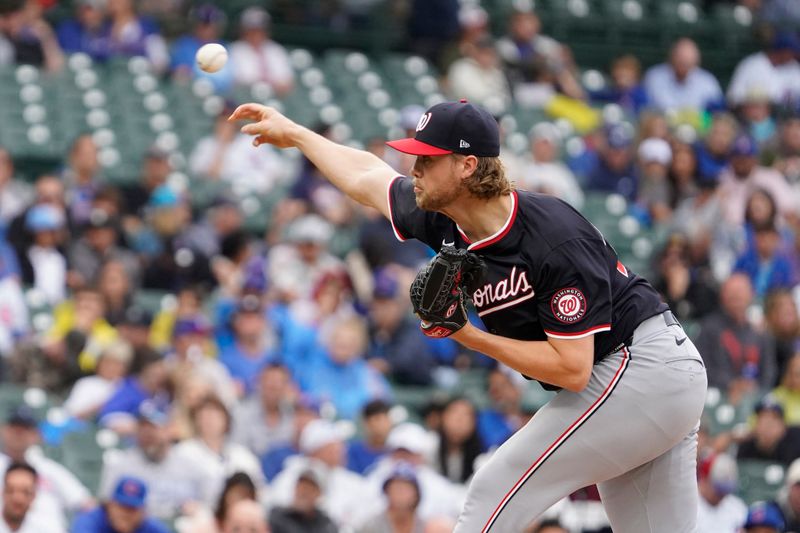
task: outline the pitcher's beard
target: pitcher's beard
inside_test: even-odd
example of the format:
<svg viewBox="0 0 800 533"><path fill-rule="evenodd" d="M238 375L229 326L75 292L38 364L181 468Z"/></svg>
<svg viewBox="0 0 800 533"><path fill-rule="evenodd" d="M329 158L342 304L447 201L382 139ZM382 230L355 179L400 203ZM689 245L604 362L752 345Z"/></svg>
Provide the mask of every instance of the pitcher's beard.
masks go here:
<svg viewBox="0 0 800 533"><path fill-rule="evenodd" d="M439 211L449 205L460 196L465 186L462 182L452 188L440 190L436 194L432 194L428 191L424 190L416 194L415 198L417 206L421 209L428 211Z"/></svg>

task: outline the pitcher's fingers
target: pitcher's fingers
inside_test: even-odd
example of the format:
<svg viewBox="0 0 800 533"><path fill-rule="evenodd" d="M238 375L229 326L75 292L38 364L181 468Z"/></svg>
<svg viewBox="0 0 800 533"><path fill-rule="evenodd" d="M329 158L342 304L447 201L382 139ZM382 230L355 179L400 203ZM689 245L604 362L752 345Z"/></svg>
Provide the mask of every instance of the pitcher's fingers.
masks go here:
<svg viewBox="0 0 800 533"><path fill-rule="evenodd" d="M260 118L265 106L253 103L246 103L248 104L243 104L237 107L228 119L230 121L251 118Z"/></svg>
<svg viewBox="0 0 800 533"><path fill-rule="evenodd" d="M260 136L255 137L252 142L253 146L257 147L262 144L268 143L268 142L267 138L263 135L258 135Z"/></svg>
<svg viewBox="0 0 800 533"><path fill-rule="evenodd" d="M241 132L246 134L253 135L259 134L263 129L263 125L260 123L251 123L243 126L240 129Z"/></svg>

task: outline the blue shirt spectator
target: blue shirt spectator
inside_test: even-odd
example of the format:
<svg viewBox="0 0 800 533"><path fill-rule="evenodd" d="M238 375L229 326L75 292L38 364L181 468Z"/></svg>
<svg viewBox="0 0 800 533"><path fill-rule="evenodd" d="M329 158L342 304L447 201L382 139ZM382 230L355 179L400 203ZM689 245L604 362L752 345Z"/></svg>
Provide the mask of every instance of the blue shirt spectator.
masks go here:
<svg viewBox="0 0 800 533"><path fill-rule="evenodd" d="M300 454L299 450L295 444L287 444L281 446L275 447L271 449L260 458L261 465L264 475L268 481L273 481L283 469L285 462L288 458Z"/></svg>
<svg viewBox="0 0 800 533"><path fill-rule="evenodd" d="M637 187L637 180L633 158L633 137L631 132L625 124L616 124L605 128L605 142L599 151L599 155L588 175L586 187L591 190L619 193L632 202L636 199Z"/></svg>
<svg viewBox="0 0 800 533"><path fill-rule="evenodd" d="M342 320L331 328L330 335L323 348L316 353L308 365L301 368L296 378L303 392L314 395L323 401L330 401L336 409L337 417L350 418L357 417L362 408L369 400L388 397L390 389L384 377L364 360L363 356L368 343L365 324L359 317L350 317Z"/></svg>
<svg viewBox="0 0 800 533"><path fill-rule="evenodd" d="M649 99L646 91L640 80L641 74L641 67L637 58L631 54L627 54L615 59L611 66L611 72L612 84L597 90L589 91L590 99L595 102L619 104L626 112L636 115L649 104Z"/></svg>
<svg viewBox="0 0 800 533"><path fill-rule="evenodd" d="M100 62L106 61L111 55L110 43L111 33L111 22L105 19L104 0L80 0L75 7L75 17L64 20L57 28L57 38L65 53L86 53L94 60Z"/></svg>
<svg viewBox="0 0 800 533"><path fill-rule="evenodd" d="M98 414L99 421L106 425L116 426L121 420L125 423L134 419L141 414L141 408L148 400L152 400L158 405L165 403L168 396L165 388L168 378L166 366L163 360L153 353L150 359L142 363L142 368L137 375L129 377L123 380L108 401L103 405Z"/></svg>
<svg viewBox="0 0 800 533"><path fill-rule="evenodd" d="M197 51L202 45L213 42L221 42L221 36L226 20L225 14L216 7L210 4L203 4L191 10L189 16L194 25L192 34L180 36L174 42L171 49L170 71L175 79L182 80L193 78L203 78L209 80L214 86L218 92L225 92L233 86L233 69L230 61L218 72L211 74L206 73L199 69L195 57Z"/></svg>
<svg viewBox="0 0 800 533"><path fill-rule="evenodd" d="M753 243L737 260L734 266L734 271L746 273L750 278L756 295L761 300L771 289L792 287L792 266L788 258L780 253L781 237L773 223L767 223L759 227L755 227Z"/></svg>
<svg viewBox="0 0 800 533"><path fill-rule="evenodd" d="M109 501L87 512L77 515L70 530L71 533L142 533L169 533L170 529L156 519L146 516L145 505L147 493L147 488L144 482L137 478L126 476L119 480Z"/></svg>
<svg viewBox="0 0 800 533"><path fill-rule="evenodd" d="M716 107L724 98L720 85L713 74L699 67L700 61L700 51L691 39L681 38L673 45L668 63L664 63L651 67L645 74L644 85L652 106L662 111L685 111L700 112L709 107Z"/></svg>
<svg viewBox="0 0 800 533"><path fill-rule="evenodd" d="M362 412L363 437L349 442L347 450L347 468L363 475L388 452L386 442L393 424L389 414L390 405L382 400L373 400L365 405Z"/></svg>

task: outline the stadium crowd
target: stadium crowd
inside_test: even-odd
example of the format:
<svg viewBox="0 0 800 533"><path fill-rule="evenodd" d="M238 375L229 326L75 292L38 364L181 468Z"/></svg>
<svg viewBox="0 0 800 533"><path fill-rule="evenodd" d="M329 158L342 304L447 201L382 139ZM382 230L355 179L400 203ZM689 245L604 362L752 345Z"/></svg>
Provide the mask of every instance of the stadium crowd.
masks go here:
<svg viewBox="0 0 800 533"><path fill-rule="evenodd" d="M451 532L469 479L482 460L532 416L536 408L523 400L533 384L479 354L462 351L453 341L424 338L410 312L406 287L431 252L422 244L396 242L390 223L335 191L307 160L284 158L270 147L255 148L227 119L232 101L188 157L191 178L228 184L205 211L193 210L191 191L172 188L170 154L155 144L143 155L139 177L125 186L106 180L92 134L76 137L58 170L40 175L20 175L10 152L0 147L0 344L3 386L44 390L60 414L46 418L25 402L0 415L0 459L4 465L0 532L228 532L244 530L262 532ZM735 409L739 423L725 425L711 408L701 423L698 457L701 532L800 532L800 15L783 1L742 2L764 21L783 11L785 27L771 27L761 50L742 58L725 85L701 66L702 52L690 38L676 39L659 64L644 69L634 52L611 59L603 89L586 85L567 44L550 38L535 12L522 5L510 15L504 35L492 35L489 17L479 2L408 1L410 48L438 68L445 94L482 104L500 116L514 105L543 110L553 119L533 126L522 154L509 149L501 156L516 186L558 196L581 210L591 197L622 198L628 214L661 238L649 264L650 279L689 330L705 360L714 401ZM4 2L0 23L0 65L28 64L58 72L70 54L85 53L99 64L116 57L146 56L157 73L177 84L208 76L218 93L265 82L279 98L295 90L294 71L286 49L270 37L270 14L258 5L245 8L234 22L212 4L119 0L74 0L74 15L50 25L51 0ZM602 531L608 528L596 490L589 487L558 503L531 532ZM103 453L98 487L86 488L75 469L44 452L64 446L73 433L114 434L116 444ZM748 509L737 489L737 466L749 460L780 465L781 489ZM236 186L244 182L254 191L286 190L261 235L248 232ZM334 12L291 12L304 20L358 27L372 2L342 1ZM193 57L200 45L232 35L229 62L219 74L199 72ZM456 391L464 375L478 375L489 399L484 405ZM414 162L373 139L367 146L402 173ZM409 388L432 392L421 410L400 405L398 393ZM580 150L566 150L559 118L582 133ZM413 132L424 107L401 109L399 128ZM166 36L157 25L186 15L183 34ZM141 304L142 290L165 295L157 309ZM48 309L44 327L36 326L34 307Z"/></svg>

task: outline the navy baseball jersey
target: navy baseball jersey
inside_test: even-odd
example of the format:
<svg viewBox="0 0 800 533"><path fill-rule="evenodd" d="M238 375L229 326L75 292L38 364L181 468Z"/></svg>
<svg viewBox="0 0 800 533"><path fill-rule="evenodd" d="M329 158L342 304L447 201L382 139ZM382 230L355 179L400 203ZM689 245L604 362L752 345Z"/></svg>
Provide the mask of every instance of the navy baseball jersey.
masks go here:
<svg viewBox="0 0 800 533"><path fill-rule="evenodd" d="M488 267L488 275L484 285L471 295L474 306L489 332L520 340L546 340L548 336L565 339L579 338L595 334L595 363L629 339L640 322L669 309L658 294L645 279L628 270L618 259L616 252L597 229L570 205L554 197L520 190L513 191L511 215L497 234L473 243L451 219L440 213L425 211L417 207L410 178L400 176L391 183L388 192L392 226L398 239L416 238L438 251L445 243L470 250L482 257Z"/></svg>

